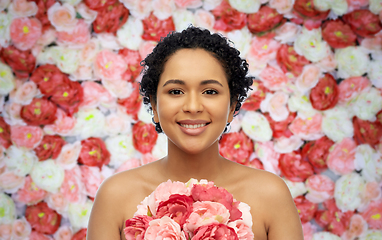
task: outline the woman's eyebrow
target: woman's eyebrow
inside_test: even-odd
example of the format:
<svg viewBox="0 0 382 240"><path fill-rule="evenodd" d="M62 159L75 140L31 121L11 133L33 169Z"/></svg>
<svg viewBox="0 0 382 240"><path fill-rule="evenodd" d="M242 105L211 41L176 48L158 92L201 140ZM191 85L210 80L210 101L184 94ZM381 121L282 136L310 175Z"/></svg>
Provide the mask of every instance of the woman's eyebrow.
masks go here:
<svg viewBox="0 0 382 240"><path fill-rule="evenodd" d="M176 84L185 85L185 82L183 80L175 79L171 79L167 81L166 81L162 87L164 87L169 84ZM207 79L209 80L203 80L200 84L200 85L217 84L223 87L223 86L219 81L211 79Z"/></svg>
<svg viewBox="0 0 382 240"><path fill-rule="evenodd" d="M202 81L200 85L215 84L217 84L223 87L223 86L219 81L211 79L207 80Z"/></svg>

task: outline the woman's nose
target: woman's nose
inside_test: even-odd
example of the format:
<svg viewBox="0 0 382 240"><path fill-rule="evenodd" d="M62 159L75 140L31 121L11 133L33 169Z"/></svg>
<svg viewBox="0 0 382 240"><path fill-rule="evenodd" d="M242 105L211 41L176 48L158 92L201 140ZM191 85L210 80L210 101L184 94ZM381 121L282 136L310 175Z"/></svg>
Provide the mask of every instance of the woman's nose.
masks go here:
<svg viewBox="0 0 382 240"><path fill-rule="evenodd" d="M185 99L185 101L183 104L183 111L186 112L195 113L203 111L204 108L201 99L201 95L200 97L198 93L189 93Z"/></svg>

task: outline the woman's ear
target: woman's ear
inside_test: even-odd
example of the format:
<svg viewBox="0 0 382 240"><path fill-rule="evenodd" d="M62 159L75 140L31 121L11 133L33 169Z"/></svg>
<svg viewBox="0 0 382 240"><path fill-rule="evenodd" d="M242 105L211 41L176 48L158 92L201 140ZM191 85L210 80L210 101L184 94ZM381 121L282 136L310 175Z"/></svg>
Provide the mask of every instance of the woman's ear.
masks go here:
<svg viewBox="0 0 382 240"><path fill-rule="evenodd" d="M230 107L230 112L228 118L228 122L232 122L234 115L237 103L237 101L236 101L232 103Z"/></svg>
<svg viewBox="0 0 382 240"><path fill-rule="evenodd" d="M156 101L152 98L154 97L150 97L150 103L152 108L153 114L153 118L154 122L158 123L159 122L159 118L157 112L157 108Z"/></svg>

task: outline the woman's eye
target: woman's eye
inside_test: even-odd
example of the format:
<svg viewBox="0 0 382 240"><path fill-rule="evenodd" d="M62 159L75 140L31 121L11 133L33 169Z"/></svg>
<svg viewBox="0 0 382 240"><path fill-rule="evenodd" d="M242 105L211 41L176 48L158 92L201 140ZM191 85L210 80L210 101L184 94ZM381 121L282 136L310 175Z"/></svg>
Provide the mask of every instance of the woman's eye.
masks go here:
<svg viewBox="0 0 382 240"><path fill-rule="evenodd" d="M207 90L203 93L211 95L213 94L217 94L219 93L215 90Z"/></svg>
<svg viewBox="0 0 382 240"><path fill-rule="evenodd" d="M182 93L182 91L177 89L172 89L174 90L170 90L169 93L175 95L183 94Z"/></svg>

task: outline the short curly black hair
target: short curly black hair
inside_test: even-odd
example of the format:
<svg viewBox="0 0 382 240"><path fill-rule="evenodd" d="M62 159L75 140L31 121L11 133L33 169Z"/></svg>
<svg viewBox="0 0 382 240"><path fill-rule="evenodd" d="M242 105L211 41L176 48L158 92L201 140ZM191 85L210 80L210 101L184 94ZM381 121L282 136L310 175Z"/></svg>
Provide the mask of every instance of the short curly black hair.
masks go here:
<svg viewBox="0 0 382 240"><path fill-rule="evenodd" d="M143 97L144 104L148 105L150 110L153 110L150 102L151 98L156 102L157 89L160 77L164 69L164 65L171 56L180 49L204 49L213 55L222 65L226 73L230 91L231 100L231 104L236 103L235 112L239 111L241 104L245 99L248 91L253 82L252 78L246 76L248 71L248 63L238 55L241 53L235 48L230 45L231 42L223 36L217 33L212 34L208 29L202 29L192 26L190 26L181 32L171 32L157 44L153 51L140 63L143 67L142 74L142 79L140 85L140 93ZM155 123L157 133L163 132L159 123ZM224 132L228 131L226 126Z"/></svg>

